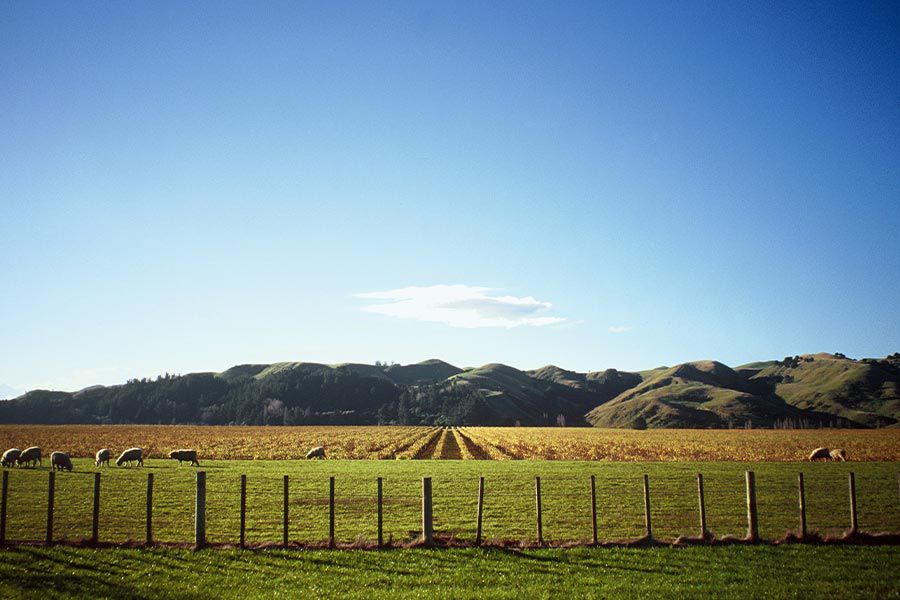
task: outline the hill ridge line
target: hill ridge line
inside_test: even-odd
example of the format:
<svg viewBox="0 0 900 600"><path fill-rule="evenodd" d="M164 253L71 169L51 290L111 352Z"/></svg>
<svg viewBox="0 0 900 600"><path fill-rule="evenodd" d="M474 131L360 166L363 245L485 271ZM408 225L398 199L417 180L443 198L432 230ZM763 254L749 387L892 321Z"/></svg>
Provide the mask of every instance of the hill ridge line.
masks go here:
<svg viewBox="0 0 900 600"><path fill-rule="evenodd" d="M0 404L0 423L135 423L158 424L361 425L365 424L587 426L635 428L834 427L900 427L900 353L877 359L852 359L840 354L816 353L748 363L734 367L708 358L639 372L608 370L577 373L551 364L528 371L497 362L464 369L434 357L414 364L285 362L239 364L222 371L135 379L113 386L93 386L74 392L34 390Z"/></svg>

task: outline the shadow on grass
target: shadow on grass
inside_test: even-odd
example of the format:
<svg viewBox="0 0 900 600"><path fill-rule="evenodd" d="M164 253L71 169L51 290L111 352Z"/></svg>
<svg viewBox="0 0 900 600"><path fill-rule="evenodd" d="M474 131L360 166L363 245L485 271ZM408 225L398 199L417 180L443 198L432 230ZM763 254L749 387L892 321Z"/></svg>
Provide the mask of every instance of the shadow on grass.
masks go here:
<svg viewBox="0 0 900 600"><path fill-rule="evenodd" d="M3 586L17 590L22 595L43 596L50 590L59 595L89 598L103 597L118 598L131 598L137 600L147 600L156 596L143 593L127 578L110 577L110 570L101 563L90 563L91 557L86 557L74 548L67 549L61 556L53 556L36 548L13 548L0 553L0 564L4 564ZM46 569L47 564L56 565L56 572ZM190 598L195 597L188 593L180 597ZM30 565L39 565L32 569Z"/></svg>

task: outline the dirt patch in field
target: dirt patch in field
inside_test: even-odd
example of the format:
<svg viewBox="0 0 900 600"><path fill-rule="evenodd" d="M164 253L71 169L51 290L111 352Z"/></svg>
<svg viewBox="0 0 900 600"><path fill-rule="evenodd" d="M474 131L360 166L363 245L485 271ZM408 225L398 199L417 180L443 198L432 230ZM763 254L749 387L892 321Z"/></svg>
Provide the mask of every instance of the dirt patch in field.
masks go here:
<svg viewBox="0 0 900 600"><path fill-rule="evenodd" d="M476 460L489 460L491 457L483 448L462 431L457 429L455 432L461 442L462 446L471 457Z"/></svg>
<svg viewBox="0 0 900 600"><path fill-rule="evenodd" d="M445 428L442 433L440 448L437 458L443 459L458 460L462 459L462 453L456 436L453 430L449 428Z"/></svg>
<svg viewBox="0 0 900 600"><path fill-rule="evenodd" d="M429 459L434 457L435 452L442 437L442 430L437 430L432 433L427 443L416 452L413 454L412 458L417 460L422 459Z"/></svg>

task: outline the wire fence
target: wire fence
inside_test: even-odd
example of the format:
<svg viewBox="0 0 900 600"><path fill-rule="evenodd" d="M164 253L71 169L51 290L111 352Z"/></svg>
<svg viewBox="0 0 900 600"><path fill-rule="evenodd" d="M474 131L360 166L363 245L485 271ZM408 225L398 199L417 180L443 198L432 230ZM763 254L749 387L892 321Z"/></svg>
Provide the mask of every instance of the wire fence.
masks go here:
<svg viewBox="0 0 900 600"><path fill-rule="evenodd" d="M279 544L360 544L381 539L386 546L421 539L429 525L423 514L426 501L431 507L431 522L436 537L469 543L475 540L554 544L594 542L594 522L599 541L636 539L651 533L654 539L671 540L683 535L702 536L701 505L696 474L677 472L645 478L641 477L595 476L593 494L590 477L553 474L540 478L539 496L535 476L521 471L502 477L484 477L481 530L478 537L479 479L442 474L426 478L389 474L383 476L287 477L268 473L248 476L243 491L240 477L203 471L178 478L156 477L148 502L148 475L136 470L107 482L99 473L49 473L49 477L12 477L4 470L0 534L0 543L92 541L101 542L149 541L164 543ZM748 483L745 473L707 475L703 480L705 527L714 536L746 537L752 518L762 539L778 539L789 533L802 533L798 474L774 473ZM900 533L900 479L821 472L804 477L806 532L827 536L842 535L856 523L858 531ZM427 499L423 491L423 479L430 481L431 491ZM197 521L203 522L202 539L198 539ZM747 506L752 491L756 507ZM382 492L380 503L377 492L380 478ZM203 506L197 504L202 492Z"/></svg>

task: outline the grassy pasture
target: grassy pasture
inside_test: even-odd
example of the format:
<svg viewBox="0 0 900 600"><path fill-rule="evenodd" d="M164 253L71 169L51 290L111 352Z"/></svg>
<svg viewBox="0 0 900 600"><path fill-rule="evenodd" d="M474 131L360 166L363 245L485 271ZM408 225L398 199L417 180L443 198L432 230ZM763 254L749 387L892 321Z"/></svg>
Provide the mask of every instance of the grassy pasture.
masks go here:
<svg viewBox="0 0 900 600"><path fill-rule="evenodd" d="M642 473L650 474L651 508L655 537L666 539L698 532L698 515L695 474L704 473L709 527L716 535L743 535L746 530L744 470L756 471L760 532L764 538L776 539L798 528L796 472L805 472L809 530L838 535L849 526L847 472L856 472L860 526L865 531L900 531L900 495L897 462L837 463L628 462L419 460L415 461L228 461L204 461L202 469L207 473L207 529L210 542L237 542L240 474L248 475L247 542L280 542L282 535L282 476L290 475L290 542L324 541L328 533L328 477L336 478L336 537L342 544L376 537L375 503L376 477L384 478L384 539L405 540L420 529L421 477L433 477L435 532L468 540L474 537L478 476L485 476L484 538L488 540L535 540L534 475L542 476L545 541L556 542L590 539L589 475L596 475L600 539L612 540L639 537L643 531ZM196 469L160 459L148 459L144 468L102 468L100 534L102 541L143 540L146 476L154 472L154 536L157 541L193 541L193 512ZM9 475L8 540L43 540L45 531L48 468L12 468ZM54 538L71 540L90 536L94 464L88 459L75 459L75 471L56 473Z"/></svg>
<svg viewBox="0 0 900 600"><path fill-rule="evenodd" d="M669 548L590 548L523 550L479 549L433 550L402 550L381 552L335 551L270 551L145 549L94 549L19 547L0 551L0 597L43 600L58 598L271 598L275 597L380 598L574 598L597 597L657 598L712 596L727 598L765 597L788 598L900 598L896 574L900 564L900 547L785 545Z"/></svg>

